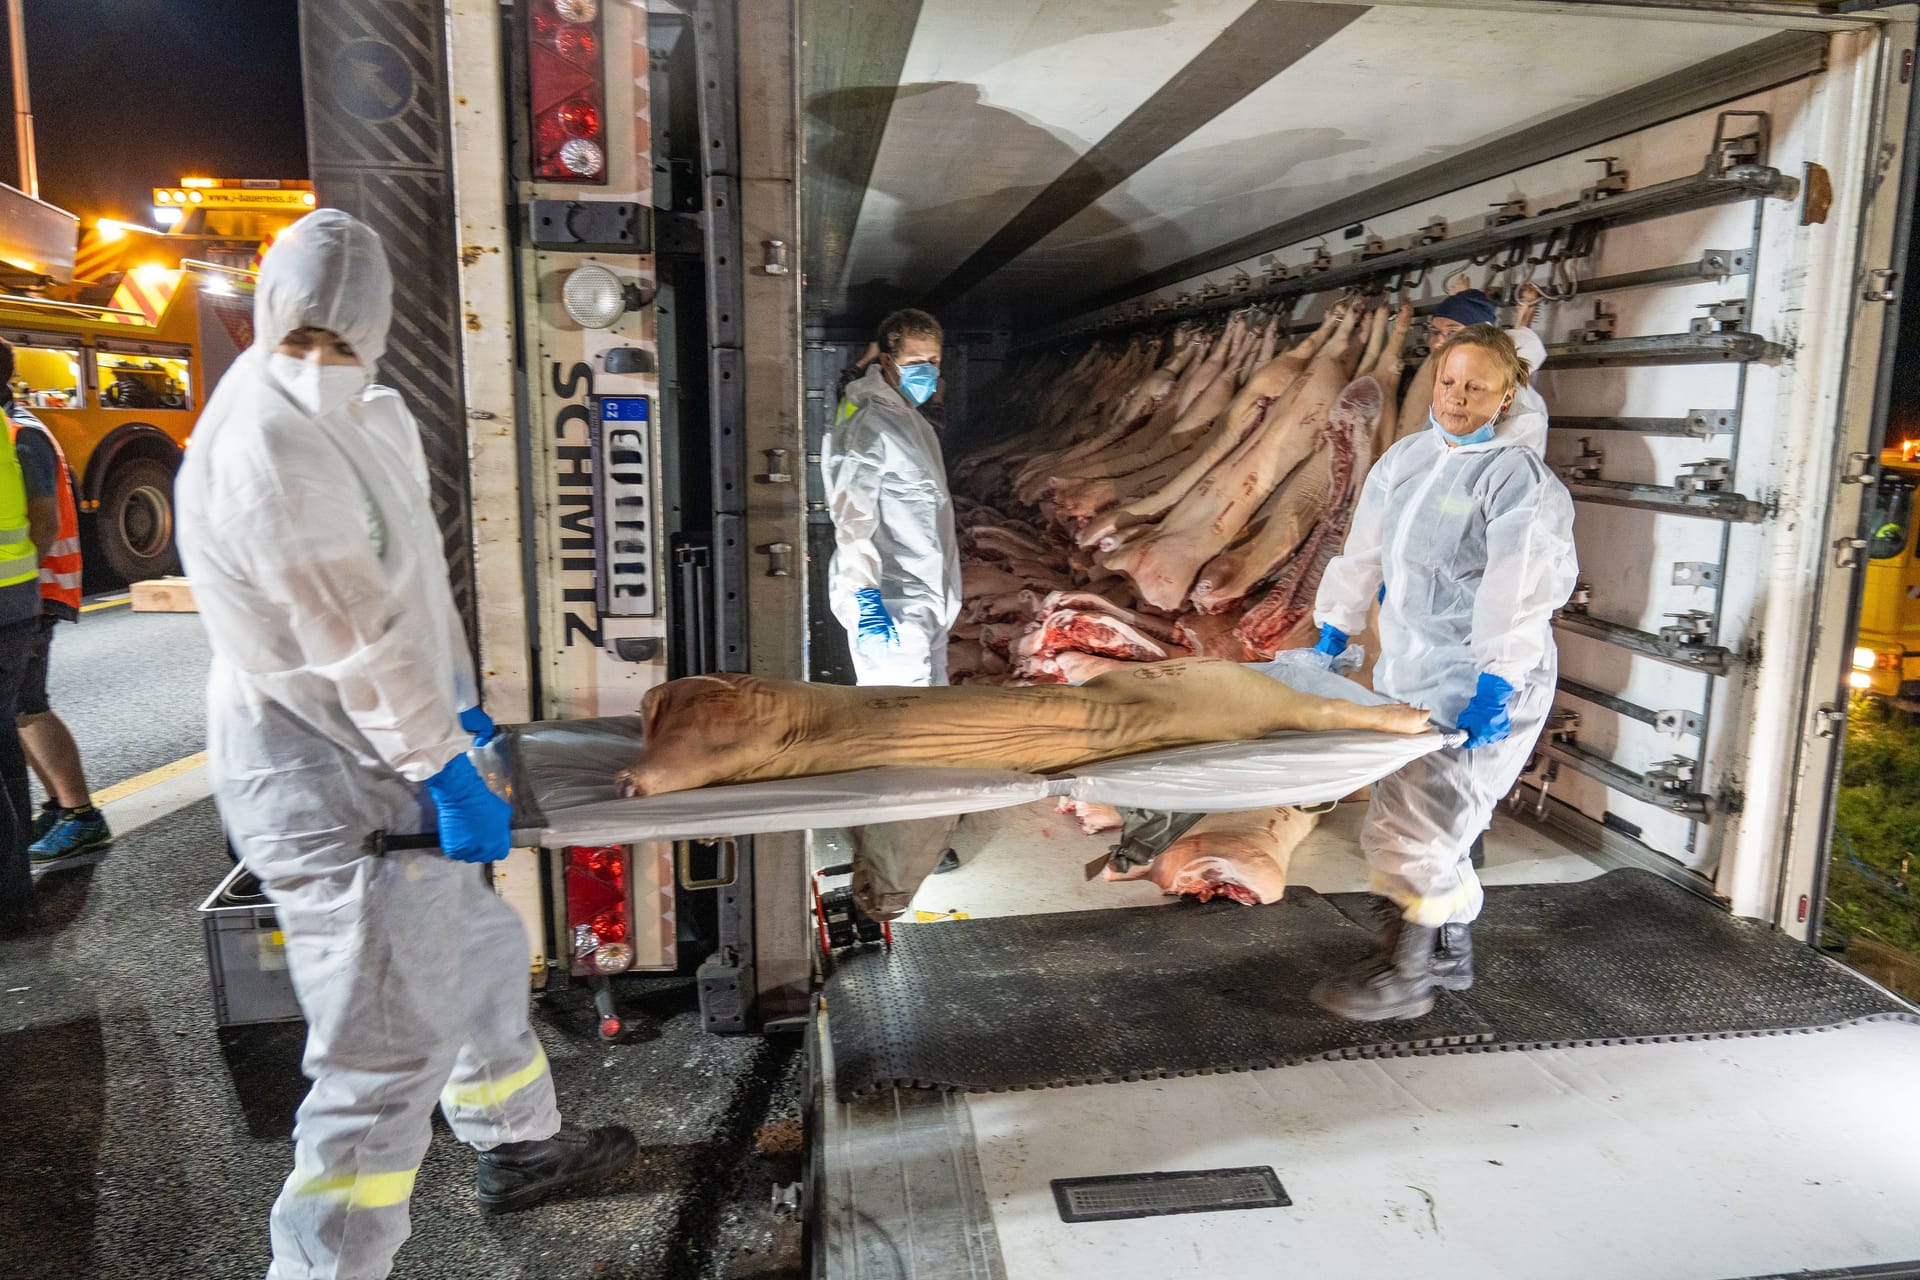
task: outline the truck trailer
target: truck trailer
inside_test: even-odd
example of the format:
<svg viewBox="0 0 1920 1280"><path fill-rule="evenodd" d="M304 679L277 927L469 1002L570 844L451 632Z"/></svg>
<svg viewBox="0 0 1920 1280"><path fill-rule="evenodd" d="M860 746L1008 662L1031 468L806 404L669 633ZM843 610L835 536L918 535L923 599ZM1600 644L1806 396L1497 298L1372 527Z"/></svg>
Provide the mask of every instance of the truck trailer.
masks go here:
<svg viewBox="0 0 1920 1280"><path fill-rule="evenodd" d="M524 850L497 877L529 922L536 985L694 971L713 1031L805 1035L813 1061L805 1209L816 1276L1267 1275L1284 1272L1696 1277L1920 1274L1920 1116L1904 1086L1920 1056L1913 1006L1816 950L1913 209L1915 5L1825 0L1396 0L1368 5L1296 0L755 0L305 0L303 38L315 192L380 229L396 262L396 342L380 373L420 414L459 599L475 631L489 708L502 723L622 715L665 679L719 670L800 679L841 675L844 643L823 602L829 528L816 464L843 368L892 306L922 305L942 317L949 457L1008 433L995 388L1025 362L1259 307L1303 327L1351 296L1433 303L1458 273L1504 302L1540 283L1551 462L1576 499L1581 585L1556 619L1561 685L1530 769L1487 835L1482 982L1435 1018L1339 1039L1294 1017L1308 984L1349 957L1312 939L1357 937L1359 804L1341 804L1296 853L1281 904L1159 905L1152 887L1089 882L1082 865L1106 847L1031 805L962 824L959 873L930 880L888 945L836 947L812 909L814 874L844 859L843 831Z"/></svg>

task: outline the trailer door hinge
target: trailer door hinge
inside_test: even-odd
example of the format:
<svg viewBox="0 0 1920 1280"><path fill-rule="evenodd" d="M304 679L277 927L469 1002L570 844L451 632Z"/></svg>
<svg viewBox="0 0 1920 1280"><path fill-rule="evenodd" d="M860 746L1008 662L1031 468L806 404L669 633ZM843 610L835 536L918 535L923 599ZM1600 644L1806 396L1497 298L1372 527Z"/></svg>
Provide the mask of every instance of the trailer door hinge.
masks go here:
<svg viewBox="0 0 1920 1280"><path fill-rule="evenodd" d="M1844 569L1858 566L1860 562L1859 553L1868 546L1866 540L1857 537L1837 539L1834 544L1834 561L1835 567Z"/></svg>
<svg viewBox="0 0 1920 1280"><path fill-rule="evenodd" d="M793 479L789 464L790 451L784 448L768 448L763 451L768 460L768 470L757 478L763 483L778 484L791 483Z"/></svg>
<svg viewBox="0 0 1920 1280"><path fill-rule="evenodd" d="M756 550L768 558L767 577L791 577L793 544L785 542L775 542L758 546Z"/></svg>
<svg viewBox="0 0 1920 1280"><path fill-rule="evenodd" d="M1890 268L1876 268L1868 270L1869 284L1862 294L1863 300L1869 302L1890 303L1897 300L1898 294L1895 284L1899 272Z"/></svg>
<svg viewBox="0 0 1920 1280"><path fill-rule="evenodd" d="M1852 452L1847 455L1841 480L1842 484L1857 484L1865 486L1874 484L1877 478L1871 473L1875 460L1875 455L1865 452Z"/></svg>
<svg viewBox="0 0 1920 1280"><path fill-rule="evenodd" d="M1822 704L1814 713L1816 735L1821 738L1830 739L1837 737L1846 725L1847 715L1845 709L1832 704Z"/></svg>

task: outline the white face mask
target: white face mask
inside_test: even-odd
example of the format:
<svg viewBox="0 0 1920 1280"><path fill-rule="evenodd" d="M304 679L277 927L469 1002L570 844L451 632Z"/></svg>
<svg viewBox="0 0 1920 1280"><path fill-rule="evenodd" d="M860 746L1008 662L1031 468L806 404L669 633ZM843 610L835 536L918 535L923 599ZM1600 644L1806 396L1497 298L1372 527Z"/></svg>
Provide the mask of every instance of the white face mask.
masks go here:
<svg viewBox="0 0 1920 1280"><path fill-rule="evenodd" d="M360 364L321 364L317 355L303 359L271 351L268 357L270 370L275 378L310 416L319 417L338 409L356 396L370 381L368 371Z"/></svg>

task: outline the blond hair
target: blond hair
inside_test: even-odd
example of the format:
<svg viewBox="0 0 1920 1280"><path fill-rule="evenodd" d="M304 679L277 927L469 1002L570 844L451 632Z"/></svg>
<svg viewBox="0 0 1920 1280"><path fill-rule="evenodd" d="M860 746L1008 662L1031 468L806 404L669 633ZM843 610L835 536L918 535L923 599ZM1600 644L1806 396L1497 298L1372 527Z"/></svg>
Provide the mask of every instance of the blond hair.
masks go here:
<svg viewBox="0 0 1920 1280"><path fill-rule="evenodd" d="M896 311L885 318L877 329L876 340L881 350L890 355L897 354L903 341L910 336L928 339L937 344L943 343L943 330L938 320L923 310L909 308Z"/></svg>
<svg viewBox="0 0 1920 1280"><path fill-rule="evenodd" d="M1465 327L1450 339L1443 350L1443 357L1463 347L1476 347L1487 351L1506 379L1506 389L1510 391L1528 386L1530 378L1529 366L1520 356L1512 340L1504 330L1496 325L1483 323Z"/></svg>

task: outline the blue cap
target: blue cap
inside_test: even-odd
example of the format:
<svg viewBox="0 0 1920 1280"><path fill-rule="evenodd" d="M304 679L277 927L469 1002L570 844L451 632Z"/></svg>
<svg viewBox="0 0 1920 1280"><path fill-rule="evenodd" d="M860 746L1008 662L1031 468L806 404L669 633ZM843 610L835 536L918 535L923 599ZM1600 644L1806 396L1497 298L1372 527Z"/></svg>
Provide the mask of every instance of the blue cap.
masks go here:
<svg viewBox="0 0 1920 1280"><path fill-rule="evenodd" d="M1494 303L1485 293L1477 289L1466 289L1447 297L1432 313L1433 318L1454 320L1464 325L1497 323L1497 313Z"/></svg>

